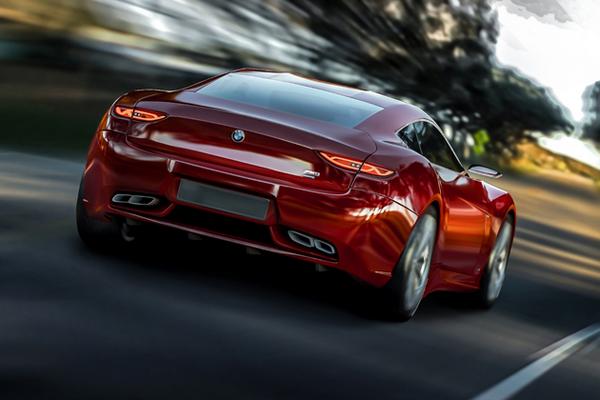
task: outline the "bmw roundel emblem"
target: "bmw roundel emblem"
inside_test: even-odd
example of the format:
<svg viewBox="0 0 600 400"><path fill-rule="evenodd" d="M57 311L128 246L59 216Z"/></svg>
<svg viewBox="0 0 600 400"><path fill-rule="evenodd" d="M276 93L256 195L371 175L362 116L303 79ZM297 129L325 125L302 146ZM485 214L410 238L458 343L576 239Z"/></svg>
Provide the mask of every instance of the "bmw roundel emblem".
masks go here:
<svg viewBox="0 0 600 400"><path fill-rule="evenodd" d="M243 130L237 129L232 132L231 137L232 140L237 143L244 141L245 137L245 133Z"/></svg>

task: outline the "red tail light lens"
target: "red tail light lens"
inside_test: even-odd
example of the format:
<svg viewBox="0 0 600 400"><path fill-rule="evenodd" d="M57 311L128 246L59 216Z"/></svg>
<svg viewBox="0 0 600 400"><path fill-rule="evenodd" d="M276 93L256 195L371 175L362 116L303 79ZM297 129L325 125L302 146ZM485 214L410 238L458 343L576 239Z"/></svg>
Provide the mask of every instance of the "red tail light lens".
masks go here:
<svg viewBox="0 0 600 400"><path fill-rule="evenodd" d="M131 107L119 106L115 106L114 110L115 114L122 117L129 118L134 120L139 121L149 122L156 121L166 118L165 114L154 111L147 110L135 109Z"/></svg>
<svg viewBox="0 0 600 400"><path fill-rule="evenodd" d="M321 152L320 154L327 160L333 164L342 168L356 171L360 170L361 164L362 166L362 161L352 159L344 157Z"/></svg>
<svg viewBox="0 0 600 400"><path fill-rule="evenodd" d="M131 118L133 114L133 108L118 106L117 105L114 109L115 114L119 115L119 116L127 118Z"/></svg>
<svg viewBox="0 0 600 400"><path fill-rule="evenodd" d="M360 171L361 172L372 175L376 176L383 177L389 176L393 174L393 171L378 166L372 165L374 164L364 163Z"/></svg>
<svg viewBox="0 0 600 400"><path fill-rule="evenodd" d="M320 152L321 156L323 156L326 160L339 167L350 170L357 171L371 175L381 177L386 177L392 175L393 171L388 169L371 164L367 163L363 163L362 161L323 152Z"/></svg>

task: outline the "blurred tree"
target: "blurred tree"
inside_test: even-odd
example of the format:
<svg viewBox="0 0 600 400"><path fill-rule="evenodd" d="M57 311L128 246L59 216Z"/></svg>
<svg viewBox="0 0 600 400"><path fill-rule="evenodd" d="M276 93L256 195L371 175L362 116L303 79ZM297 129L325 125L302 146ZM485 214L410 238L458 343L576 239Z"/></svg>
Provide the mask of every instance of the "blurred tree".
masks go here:
<svg viewBox="0 0 600 400"><path fill-rule="evenodd" d="M495 141L504 142L508 139L513 138L526 130L546 132L561 130L571 131L574 127L565 115L564 108L555 101L547 89L537 86L530 80L509 69L493 68L489 91L494 95L481 97L480 112L486 116L481 125L496 133L493 137Z"/></svg>
<svg viewBox="0 0 600 400"><path fill-rule="evenodd" d="M489 136L486 130L485 129L481 129L479 130L473 134L474 141L475 143L473 147L473 151L476 155L480 156L484 154L485 152L485 146L489 141Z"/></svg>
<svg viewBox="0 0 600 400"><path fill-rule="evenodd" d="M587 87L583 94L583 101L584 121L582 129L583 137L592 139L597 142L600 142L600 81L598 81Z"/></svg>

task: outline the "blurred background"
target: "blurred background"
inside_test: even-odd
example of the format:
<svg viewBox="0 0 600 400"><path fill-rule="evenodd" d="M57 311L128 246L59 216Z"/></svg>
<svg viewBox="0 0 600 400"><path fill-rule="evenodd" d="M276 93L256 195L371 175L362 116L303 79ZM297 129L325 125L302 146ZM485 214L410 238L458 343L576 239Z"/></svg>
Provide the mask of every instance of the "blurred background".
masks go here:
<svg viewBox="0 0 600 400"><path fill-rule="evenodd" d="M1 291L0 368L0 384L20 394L43 393L57 387L110 393L159 395L169 393L172 384L201 393L224 388L217 383L226 376L233 386L224 395L254 394L269 397L295 394L302 398L359 394L368 389L384 398L395 394L398 386L413 396L469 397L505 376L546 345L600 319L600 18L600 4L595 0L359 0L347 1L289 0L0 0L0 275ZM275 260L239 256L246 268L240 267L234 253L215 268L173 269L173 260L157 251L115 258L89 254L79 246L73 224L74 201L85 152L100 117L118 95L137 88L177 89L224 71L243 67L256 67L288 71L387 94L424 108L438 122L464 162L484 162L505 170L505 178L494 183L511 191L517 202L519 221L509 277L501 303L490 313L469 312L463 304L436 295L424 302L415 320L398 328L364 315L362 301L353 284L327 277L324 282ZM600 391L597 378L600 356L597 349L582 355L524 396L563 395L567 381L571 398L591 398ZM168 362L182 368L196 380L164 372ZM333 370L350 377L343 386L330 385ZM259 374L266 369L280 381L274 387ZM292 378L299 368L315 386ZM87 359L98 363L93 380ZM195 257L195 250L180 250L183 257ZM243 340L230 333L247 328ZM434 371L436 379L424 381L423 374ZM378 348L376 344L391 341L396 347ZM257 349L269 348L267 361ZM365 362L373 374L359 372ZM201 347L208 338L218 346ZM211 369L197 360L211 361ZM452 367L461 358L463 368Z"/></svg>
<svg viewBox="0 0 600 400"><path fill-rule="evenodd" d="M541 136L552 138L540 142L547 149L570 157L553 162L561 169L572 169L598 178L587 166L600 167L600 155L595 147L600 139L600 124L597 111L600 92L600 62L595 43L597 7L592 1L566 2L570 7L563 8L557 0L538 1L386 0L353 1L281 0L251 1L149 0L0 0L1 118L14 135L2 135L1 141L13 146L30 146L78 151L84 149L99 117L115 97L136 87L179 88L226 70L249 66L289 71L388 94L425 108L443 127L458 153L467 158L489 155L496 159L535 156L528 162L539 163L540 153L523 143L538 143Z"/></svg>

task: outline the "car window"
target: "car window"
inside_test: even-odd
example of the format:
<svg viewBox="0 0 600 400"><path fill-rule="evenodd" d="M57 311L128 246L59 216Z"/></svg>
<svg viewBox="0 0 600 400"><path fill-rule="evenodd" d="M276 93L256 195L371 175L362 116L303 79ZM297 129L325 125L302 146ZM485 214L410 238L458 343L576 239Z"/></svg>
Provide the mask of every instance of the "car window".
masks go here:
<svg viewBox="0 0 600 400"><path fill-rule="evenodd" d="M351 128L356 126L382 109L382 107L351 97L303 85L272 79L263 78L241 73L232 73L222 77L197 90L200 94L275 111L287 113Z"/></svg>
<svg viewBox="0 0 600 400"><path fill-rule="evenodd" d="M416 122L407 126L398 132L398 136L406 146L416 152L421 153L421 150L417 138L425 128L424 123L422 122Z"/></svg>
<svg viewBox="0 0 600 400"><path fill-rule="evenodd" d="M432 163L458 172L462 172L463 168L440 131L433 125L429 123L422 122L425 128L421 130L417 136L422 154Z"/></svg>

